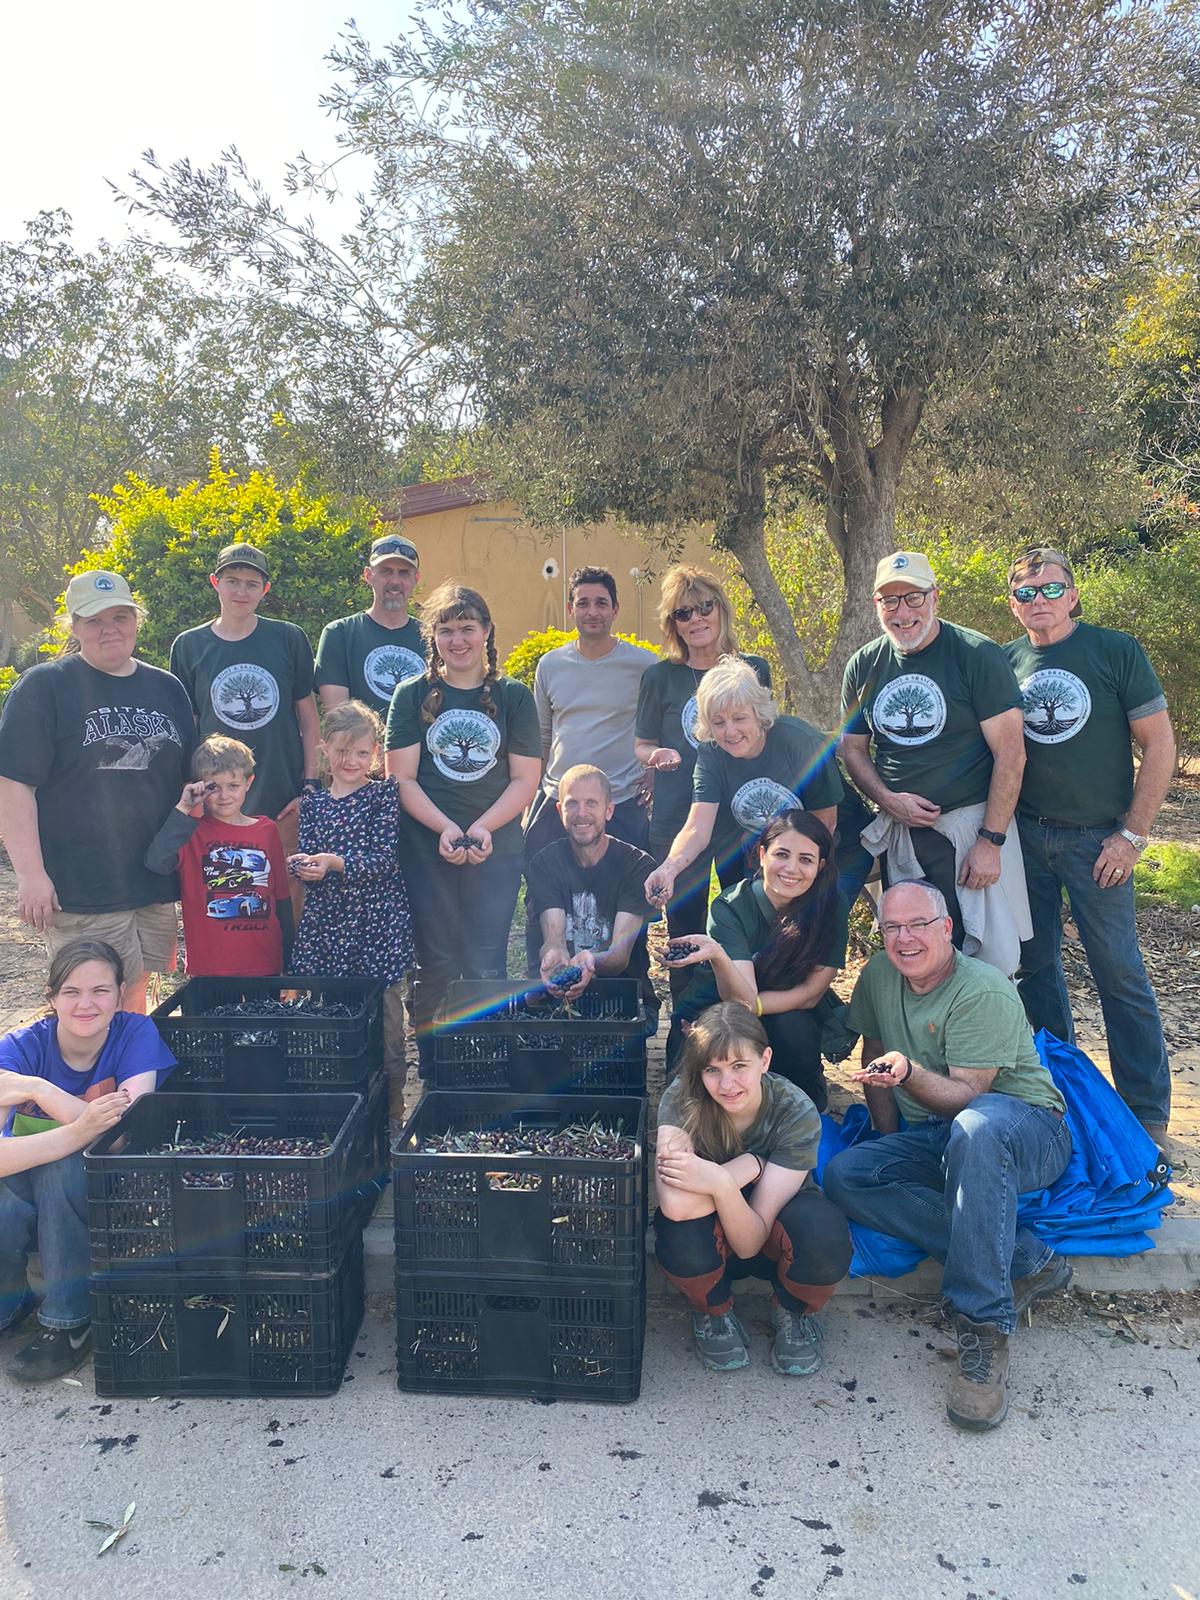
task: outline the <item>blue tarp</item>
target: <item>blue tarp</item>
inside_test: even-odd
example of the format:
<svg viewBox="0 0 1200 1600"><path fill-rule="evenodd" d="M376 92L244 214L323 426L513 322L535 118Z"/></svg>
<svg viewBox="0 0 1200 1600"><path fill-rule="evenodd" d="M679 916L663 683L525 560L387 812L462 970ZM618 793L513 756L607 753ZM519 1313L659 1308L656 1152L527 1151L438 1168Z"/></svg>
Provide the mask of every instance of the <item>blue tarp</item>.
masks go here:
<svg viewBox="0 0 1200 1600"><path fill-rule="evenodd" d="M1155 1145L1120 1097L1084 1053L1043 1030L1035 1038L1036 1047L1066 1102L1073 1149L1067 1167L1051 1188L1021 1196L1019 1219L1062 1254L1124 1256L1154 1248L1149 1231L1161 1225L1163 1210L1174 1201ZM915 1268L923 1255L907 1242L851 1222L855 1248L850 1270L852 1276L898 1276ZM874 1136L865 1107L858 1103L850 1108L841 1124L824 1115L817 1176L836 1153Z"/></svg>

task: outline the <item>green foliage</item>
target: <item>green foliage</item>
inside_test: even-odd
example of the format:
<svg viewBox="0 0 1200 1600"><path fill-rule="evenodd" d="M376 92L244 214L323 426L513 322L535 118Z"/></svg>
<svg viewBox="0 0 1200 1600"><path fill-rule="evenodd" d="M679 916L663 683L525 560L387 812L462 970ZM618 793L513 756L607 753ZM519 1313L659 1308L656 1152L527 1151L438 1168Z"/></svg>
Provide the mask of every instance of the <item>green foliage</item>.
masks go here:
<svg viewBox="0 0 1200 1600"><path fill-rule="evenodd" d="M1196 517L1200 495L1200 246L1193 237L1185 244L1168 240L1147 257L1137 282L1126 298L1110 352L1110 362L1121 384L1124 406L1135 429L1141 462L1166 497L1191 502L1191 516Z"/></svg>
<svg viewBox="0 0 1200 1600"><path fill-rule="evenodd" d="M1165 843L1149 846L1134 868L1135 893L1140 903L1155 904L1170 904L1189 913L1200 905L1200 850L1186 845Z"/></svg>
<svg viewBox="0 0 1200 1600"><path fill-rule="evenodd" d="M0 669L0 710L2 710L5 700L17 681L18 674L15 668L3 665Z"/></svg>
<svg viewBox="0 0 1200 1600"><path fill-rule="evenodd" d="M221 546L244 539L264 552L273 583L262 613L299 624L314 641L324 623L361 607L364 593L360 581L369 535L369 514L364 505L348 513L298 484L282 488L270 474L254 472L243 479L222 467L218 452L213 453L208 481L192 483L175 492L132 475L98 502L112 529L107 543L85 552L75 571L105 568L121 572L149 612L139 633L139 653L153 663L165 666L171 642L179 632L215 616L217 601L208 581Z"/></svg>
<svg viewBox="0 0 1200 1600"><path fill-rule="evenodd" d="M575 639L575 632L549 628L541 631L530 631L509 653L502 665L502 672L520 681L532 690L538 662L544 654ZM614 636L658 654L659 647L655 644L631 634L620 633Z"/></svg>

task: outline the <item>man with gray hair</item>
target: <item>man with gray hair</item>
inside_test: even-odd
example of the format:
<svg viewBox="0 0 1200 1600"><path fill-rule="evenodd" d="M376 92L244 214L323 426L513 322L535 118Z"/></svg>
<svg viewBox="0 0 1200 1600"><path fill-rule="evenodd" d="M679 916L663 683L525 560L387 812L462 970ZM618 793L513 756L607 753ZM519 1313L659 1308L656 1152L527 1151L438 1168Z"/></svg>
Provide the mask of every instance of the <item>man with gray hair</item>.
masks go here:
<svg viewBox="0 0 1200 1600"><path fill-rule="evenodd" d="M1063 1099L1038 1056L1016 989L994 967L956 951L945 900L937 887L921 879L892 885L880 900L880 919L886 945L863 968L851 1001L849 1024L862 1035L861 1081L874 1126L883 1137L841 1152L822 1174L823 1191L852 1218L875 1229L907 1239L944 1264L942 1287L958 1342L958 1361L947 1395L947 1416L960 1427L983 1430L1000 1424L1008 1408L1008 1340L1028 1304L1069 1284L1069 1264L1017 1221L1017 1197L1050 1185L1064 1170L1072 1150Z"/></svg>

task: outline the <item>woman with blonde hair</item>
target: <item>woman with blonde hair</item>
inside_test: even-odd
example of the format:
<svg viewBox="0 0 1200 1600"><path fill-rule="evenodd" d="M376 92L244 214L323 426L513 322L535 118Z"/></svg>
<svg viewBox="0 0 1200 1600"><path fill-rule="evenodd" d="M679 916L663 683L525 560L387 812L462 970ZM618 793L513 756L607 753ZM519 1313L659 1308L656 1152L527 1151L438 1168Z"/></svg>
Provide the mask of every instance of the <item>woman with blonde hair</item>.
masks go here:
<svg viewBox="0 0 1200 1600"><path fill-rule="evenodd" d="M413 1005L422 1075L429 1076L433 1058L431 1029L446 988L453 979L504 977L508 940L522 872L521 814L534 795L541 775L541 738L534 698L524 685L498 673L494 625L485 600L476 591L448 581L435 590L422 606L420 623L430 651L426 674L403 681L394 691L386 731L387 773L398 782L401 808L401 858L410 901L418 963Z"/></svg>
<svg viewBox="0 0 1200 1600"><path fill-rule="evenodd" d="M739 654L731 606L719 578L709 570L680 564L664 573L658 616L663 642L663 659L650 666L642 676L635 725L635 753L640 763L656 775L648 849L657 861L663 859L686 820L692 800L693 775L699 743L696 734L698 692L706 674L724 656L736 657L750 666L763 686L771 688L770 668L764 657ZM672 939L704 931L712 857L711 851L700 851L683 885L666 906L667 927ZM681 980L672 974L673 993Z"/></svg>

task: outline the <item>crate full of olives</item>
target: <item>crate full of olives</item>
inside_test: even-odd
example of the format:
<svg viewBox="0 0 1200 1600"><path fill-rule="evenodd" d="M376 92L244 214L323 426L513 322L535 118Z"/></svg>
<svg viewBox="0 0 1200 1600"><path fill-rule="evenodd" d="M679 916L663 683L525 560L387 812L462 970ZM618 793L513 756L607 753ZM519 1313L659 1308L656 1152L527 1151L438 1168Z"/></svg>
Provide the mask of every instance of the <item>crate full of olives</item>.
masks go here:
<svg viewBox="0 0 1200 1600"><path fill-rule="evenodd" d="M612 1096L529 1096L431 1091L417 1107L392 1147L397 1272L464 1274L475 1279L480 1273L539 1280L551 1275L632 1284L644 1275L645 1192L644 1177L645 1100Z"/></svg>

